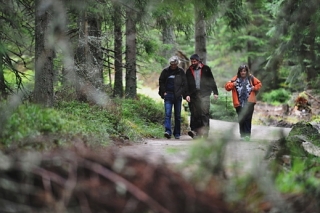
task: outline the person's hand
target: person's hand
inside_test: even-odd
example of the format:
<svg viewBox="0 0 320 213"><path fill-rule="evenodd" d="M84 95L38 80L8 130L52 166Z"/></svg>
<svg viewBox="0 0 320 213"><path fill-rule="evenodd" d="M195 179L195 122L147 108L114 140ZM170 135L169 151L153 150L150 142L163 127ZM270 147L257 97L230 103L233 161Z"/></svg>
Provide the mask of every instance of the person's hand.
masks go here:
<svg viewBox="0 0 320 213"><path fill-rule="evenodd" d="M232 83L234 84L232 85L237 86L237 82L236 81Z"/></svg>
<svg viewBox="0 0 320 213"><path fill-rule="evenodd" d="M186 101L189 102L190 102L190 96L186 96Z"/></svg>
<svg viewBox="0 0 320 213"><path fill-rule="evenodd" d="M210 103L213 104L214 104L217 99L218 99L218 95L214 94L212 99L210 99Z"/></svg>

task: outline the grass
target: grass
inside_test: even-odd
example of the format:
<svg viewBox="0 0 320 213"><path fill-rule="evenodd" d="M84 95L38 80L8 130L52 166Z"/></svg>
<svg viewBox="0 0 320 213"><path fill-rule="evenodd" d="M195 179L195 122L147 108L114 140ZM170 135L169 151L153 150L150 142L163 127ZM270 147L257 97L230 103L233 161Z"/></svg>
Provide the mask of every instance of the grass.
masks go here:
<svg viewBox="0 0 320 213"><path fill-rule="evenodd" d="M113 139L120 140L128 140L132 142L139 142L144 138L163 138L163 124L164 115L163 104L152 99L144 95L138 95L137 100L127 99L112 99L103 107L85 103L61 101L53 108L43 108L34 104L26 103L22 104L9 116L7 121L3 121L4 126L0 138L1 145L5 147L9 147L13 145L22 146L28 138L38 137L45 135L59 135L62 139L58 140L65 141L75 136L81 138L89 144L108 145ZM0 107L3 111L7 107L4 102ZM188 120L184 114L184 126Z"/></svg>

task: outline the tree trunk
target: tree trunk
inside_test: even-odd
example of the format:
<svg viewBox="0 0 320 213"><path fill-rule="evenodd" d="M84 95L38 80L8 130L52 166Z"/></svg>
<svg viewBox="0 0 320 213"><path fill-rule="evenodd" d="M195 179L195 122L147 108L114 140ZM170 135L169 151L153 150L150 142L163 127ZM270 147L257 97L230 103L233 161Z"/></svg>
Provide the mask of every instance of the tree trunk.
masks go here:
<svg viewBox="0 0 320 213"><path fill-rule="evenodd" d="M78 22L79 34L79 38L78 45L75 57L77 68L78 80L77 78L76 85L77 99L86 102L91 100L95 94L93 94L96 89L102 89L103 83L103 64L101 46L101 23L99 18L88 15L86 11L82 10L79 15Z"/></svg>
<svg viewBox="0 0 320 213"><path fill-rule="evenodd" d="M136 34L136 15L137 17L136 11L128 7L126 10L126 80L125 97L128 98L132 98L132 99L136 98L137 92L137 87L136 66Z"/></svg>
<svg viewBox="0 0 320 213"><path fill-rule="evenodd" d="M35 11L35 75L34 98L34 102L45 106L49 107L53 106L53 99L54 95L53 82L54 77L53 64L54 52L52 48L49 44L48 37L48 32L52 30L50 30L51 19L50 14L51 14L50 9L43 11L41 8L42 0L35 0L35 6L36 10Z"/></svg>
<svg viewBox="0 0 320 213"><path fill-rule="evenodd" d="M86 84L85 79L86 79L86 75L87 63L89 55L88 37L87 15L85 11L81 10L79 14L78 20L79 36L78 44L75 56L75 62L76 66L77 78L75 82L75 87L77 95L77 100L81 101L87 102L87 97L84 90L82 89L84 88Z"/></svg>
<svg viewBox="0 0 320 213"><path fill-rule="evenodd" d="M167 59L174 55L177 50L177 48L175 46L175 36L173 27L166 22L164 27L162 28L162 32L163 44L171 45L171 48L167 49L165 49L164 54L163 56ZM167 65L167 63L165 64L163 64L163 66Z"/></svg>
<svg viewBox="0 0 320 213"><path fill-rule="evenodd" d="M114 39L115 37L114 46L114 68L115 72L114 87L114 96L117 97L123 97L123 75L122 54L122 37L123 39L122 30L122 20L121 15L122 9L120 5L114 4L114 15L113 19L114 23Z"/></svg>
<svg viewBox="0 0 320 213"><path fill-rule="evenodd" d="M206 25L203 12L197 7L195 7L195 53L197 53L200 57L201 61L205 64L206 64L207 57L206 42Z"/></svg>
<svg viewBox="0 0 320 213"><path fill-rule="evenodd" d="M93 85L94 87L98 89L102 89L103 85L103 61L102 59L103 57L101 49L101 22L99 18L97 17L90 17L89 15L88 20L88 35L90 39L90 41L88 38L89 46L89 54L88 63L87 61L88 67L87 72L89 72L89 80Z"/></svg>
<svg viewBox="0 0 320 213"><path fill-rule="evenodd" d="M0 45L0 100L4 99L6 98L8 94L7 91L7 87L5 83L4 74L4 60L3 62L4 54L4 47L1 42Z"/></svg>
<svg viewBox="0 0 320 213"><path fill-rule="evenodd" d="M4 73L3 64L2 60L3 62L3 58L1 54L0 55L0 100L5 99L7 95L6 88L5 80L4 79Z"/></svg>

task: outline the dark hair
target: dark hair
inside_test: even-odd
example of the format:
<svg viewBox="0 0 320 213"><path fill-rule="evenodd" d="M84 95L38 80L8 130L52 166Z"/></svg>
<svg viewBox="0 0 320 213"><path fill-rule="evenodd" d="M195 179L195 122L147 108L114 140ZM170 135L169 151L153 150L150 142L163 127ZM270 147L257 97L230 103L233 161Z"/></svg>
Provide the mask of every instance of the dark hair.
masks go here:
<svg viewBox="0 0 320 213"><path fill-rule="evenodd" d="M247 77L249 74L249 67L246 65L242 65L240 66L239 66L237 74L238 77L240 77L240 74L241 70L245 69L247 73Z"/></svg>
<svg viewBox="0 0 320 213"><path fill-rule="evenodd" d="M194 54L190 56L190 60L195 60L200 61L200 58L198 54Z"/></svg>

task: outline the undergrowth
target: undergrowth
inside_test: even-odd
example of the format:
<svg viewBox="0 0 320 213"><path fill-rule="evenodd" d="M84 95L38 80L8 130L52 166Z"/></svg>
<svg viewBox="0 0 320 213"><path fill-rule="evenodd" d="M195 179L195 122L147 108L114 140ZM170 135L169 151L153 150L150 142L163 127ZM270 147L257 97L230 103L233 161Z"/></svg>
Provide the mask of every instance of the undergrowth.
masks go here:
<svg viewBox="0 0 320 213"><path fill-rule="evenodd" d="M281 104L286 103L290 100L291 94L290 92L282 88L280 89L273 90L270 92L266 92L262 94L262 101L268 103L269 103L276 106Z"/></svg>
<svg viewBox="0 0 320 213"><path fill-rule="evenodd" d="M19 144L27 138L34 137L39 137L42 135L60 135L60 137L69 136L75 136L85 138L87 142L94 141L103 145L110 145L111 139L122 140L127 140L131 142L138 142L145 138L158 138L163 137L163 125L164 113L163 104L155 101L143 95L139 95L137 99L112 99L104 106L91 105L74 101L69 102L65 101L58 102L54 108L45 108L29 103L25 103L21 105L10 115L2 128L0 139L2 146L10 147L13 144ZM187 116L183 114L183 122L185 126L187 122ZM3 110L6 106L2 105Z"/></svg>
<svg viewBox="0 0 320 213"><path fill-rule="evenodd" d="M232 100L231 93L227 92L219 92L219 98L216 100L214 100L213 96L209 97L211 98L210 113L210 118L212 119L228 121L235 122L236 120L236 113Z"/></svg>

